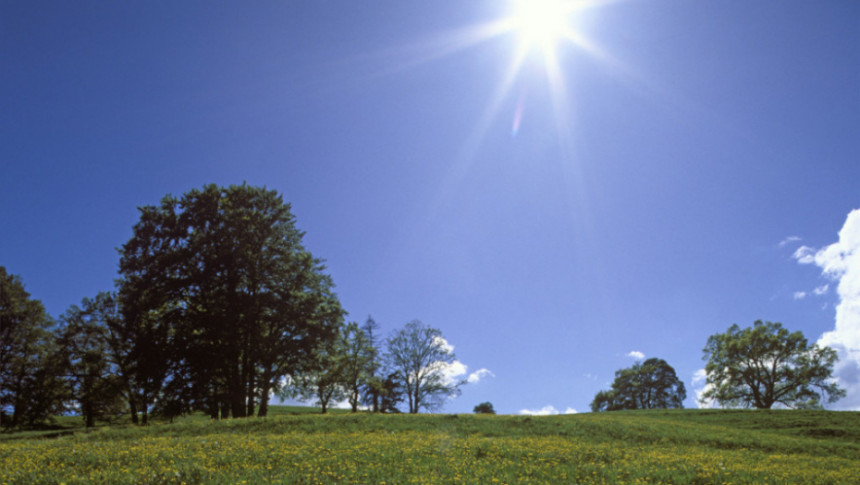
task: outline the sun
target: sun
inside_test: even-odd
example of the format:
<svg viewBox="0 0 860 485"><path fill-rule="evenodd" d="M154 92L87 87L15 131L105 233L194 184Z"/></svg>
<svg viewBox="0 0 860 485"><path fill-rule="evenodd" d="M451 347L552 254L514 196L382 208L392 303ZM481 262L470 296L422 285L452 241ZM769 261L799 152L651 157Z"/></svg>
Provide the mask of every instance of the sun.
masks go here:
<svg viewBox="0 0 860 485"><path fill-rule="evenodd" d="M562 38L567 36L569 31L569 17L573 9L570 1L558 0L514 0L512 17L513 27L519 34L525 47L539 47L543 49L551 49L556 42Z"/></svg>

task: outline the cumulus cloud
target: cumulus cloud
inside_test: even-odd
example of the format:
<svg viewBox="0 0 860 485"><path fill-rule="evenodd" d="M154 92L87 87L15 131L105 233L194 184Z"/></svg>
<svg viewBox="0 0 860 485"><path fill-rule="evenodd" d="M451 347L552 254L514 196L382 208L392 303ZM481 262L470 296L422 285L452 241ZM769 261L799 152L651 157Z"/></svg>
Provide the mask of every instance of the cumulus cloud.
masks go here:
<svg viewBox="0 0 860 485"><path fill-rule="evenodd" d="M643 352L634 350L625 355L629 357L633 358L637 360L641 360L644 359L645 355Z"/></svg>
<svg viewBox="0 0 860 485"><path fill-rule="evenodd" d="M439 346L439 348L446 352L451 353L454 351L454 346L450 344L447 340L440 336L436 336L433 340L433 344Z"/></svg>
<svg viewBox="0 0 860 485"><path fill-rule="evenodd" d="M804 299L807 295L807 293L802 291L798 291L793 293L793 299L797 300Z"/></svg>
<svg viewBox="0 0 860 485"><path fill-rule="evenodd" d="M430 370L438 372L442 377L442 382L446 385L453 385L464 380L470 384L476 384L483 379L496 376L490 369L482 368L472 373L468 373L468 366L455 359L452 363L437 362L430 366Z"/></svg>
<svg viewBox="0 0 860 485"><path fill-rule="evenodd" d="M473 384L477 383L484 378L489 377L495 377L495 375L489 370L485 368L482 368L470 374L467 379L467 383Z"/></svg>
<svg viewBox="0 0 860 485"><path fill-rule="evenodd" d="M453 385L461 381L463 376L467 375L467 366L458 360L454 360L453 362L449 363L438 361L427 367L430 372L435 372L441 375L443 384L448 385Z"/></svg>
<svg viewBox="0 0 860 485"><path fill-rule="evenodd" d="M789 236L781 241L778 245L779 247L783 247L787 245L792 243L801 241L802 240L800 237L796 236Z"/></svg>
<svg viewBox="0 0 860 485"><path fill-rule="evenodd" d="M524 409L520 410L519 414L524 415L540 416L555 415L561 414L560 411L551 405L547 405L540 409L534 410ZM564 414L575 414L579 411L571 407L567 407Z"/></svg>
<svg viewBox="0 0 860 485"><path fill-rule="evenodd" d="M814 264L822 269L822 274L836 283L836 292L839 298L833 329L823 334L818 341L818 345L825 345L837 350L840 359L835 368L835 375L840 385L847 390L847 397L837 402L836 406L840 408L860 410L860 209L856 209L849 213L843 226L838 235L838 241L819 250L803 246L793 254L800 264ZM822 294L830 288L826 285L822 289Z"/></svg>

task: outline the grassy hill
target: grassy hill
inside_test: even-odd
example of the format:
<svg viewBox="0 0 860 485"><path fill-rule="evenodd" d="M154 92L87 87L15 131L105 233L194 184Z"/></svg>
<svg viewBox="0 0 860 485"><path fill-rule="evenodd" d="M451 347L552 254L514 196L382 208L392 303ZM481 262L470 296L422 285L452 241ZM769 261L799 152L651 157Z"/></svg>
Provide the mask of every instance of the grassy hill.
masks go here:
<svg viewBox="0 0 860 485"><path fill-rule="evenodd" d="M329 415L308 414L308 408L275 408L276 416L214 422L198 416L146 427L112 426L88 432L66 428L67 435L45 438L33 433L6 434L0 442L0 484L119 483L288 483L295 484L402 483L487 484L497 483L658 484L786 484L860 484L860 413L815 411L697 411L620 412L541 417L464 415L380 415L337 413Z"/></svg>

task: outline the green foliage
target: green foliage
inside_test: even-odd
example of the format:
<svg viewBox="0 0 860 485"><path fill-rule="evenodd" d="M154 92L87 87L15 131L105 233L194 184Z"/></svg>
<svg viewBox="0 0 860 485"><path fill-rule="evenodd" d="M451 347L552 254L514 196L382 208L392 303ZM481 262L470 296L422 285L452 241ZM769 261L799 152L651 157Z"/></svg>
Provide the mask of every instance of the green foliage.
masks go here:
<svg viewBox="0 0 860 485"><path fill-rule="evenodd" d="M496 413L491 402L482 402L474 407L473 412L476 414L496 414Z"/></svg>
<svg viewBox="0 0 860 485"><path fill-rule="evenodd" d="M800 331L790 332L779 323L758 321L751 327L740 329L735 323L724 333L712 335L703 351L706 360L707 386L702 399L715 401L724 406L733 407L741 406L768 409L776 404L798 408L820 408L822 401L833 403L846 394L832 379L832 370L838 356L833 349L809 344Z"/></svg>
<svg viewBox="0 0 860 485"><path fill-rule="evenodd" d="M144 410L155 401L176 403L173 409L206 409L212 417L240 417L252 414L259 403L259 415L266 415L269 394L286 375L298 373L312 363L314 350L333 339L344 315L320 260L313 257L302 245L303 233L297 229L289 207L275 191L244 185L224 188L212 184L179 197L166 196L158 206L143 206L132 237L121 249L120 274L120 299L129 334L135 337L134 373L140 404ZM144 355L151 350L158 358Z"/></svg>
<svg viewBox="0 0 860 485"><path fill-rule="evenodd" d="M0 424L6 426L37 425L61 409L66 390L65 385L60 376L63 372L52 331L54 322L47 314L41 302L31 298L19 276L8 273L5 267L0 266L0 415L8 416Z"/></svg>
<svg viewBox="0 0 860 485"><path fill-rule="evenodd" d="M120 364L126 356L117 353L121 344L115 336L111 334L111 326L107 321L119 319L114 299L108 293L101 293L94 299L85 298L82 302L82 307L73 306L60 318L59 342L64 360L64 366L72 397L78 404L77 410L84 419L87 427L93 427L96 419L116 416L122 413L124 406L122 400L123 392L127 387L120 370Z"/></svg>
<svg viewBox="0 0 860 485"><path fill-rule="evenodd" d="M366 332L354 322L350 322L345 328L343 338L344 342L343 349L343 383L352 412L357 412L362 396L362 391L367 384L373 372L372 363L375 353L371 340Z"/></svg>
<svg viewBox="0 0 860 485"><path fill-rule="evenodd" d="M289 376L289 383L278 394L283 398L301 397L303 401L314 401L320 407L323 414L327 412L329 404L343 400L347 395L346 379L347 365L347 342L343 334L339 334L333 341L327 342L316 349L309 360L305 364L302 371Z"/></svg>
<svg viewBox="0 0 860 485"><path fill-rule="evenodd" d="M652 358L641 363L637 362L632 367L616 371L611 390L598 392L591 404L592 411L611 411L627 409L659 409L682 408L686 393L685 386L678 378L673 368L662 359Z"/></svg>
<svg viewBox="0 0 860 485"><path fill-rule="evenodd" d="M379 325L370 315L361 328L368 342L367 369L367 374L362 391L362 402L369 407L372 412L379 412L380 408L381 400L385 391L384 387L385 379L380 374L382 367L379 337L378 333Z"/></svg>
<svg viewBox="0 0 860 485"><path fill-rule="evenodd" d="M439 409L445 398L459 394L459 388L464 382L452 382L445 372L446 368L455 361L455 356L449 346L445 343L440 330L426 326L418 320L413 320L387 340L387 357L390 367L399 377L405 389L410 413L416 413L422 408L429 410Z"/></svg>

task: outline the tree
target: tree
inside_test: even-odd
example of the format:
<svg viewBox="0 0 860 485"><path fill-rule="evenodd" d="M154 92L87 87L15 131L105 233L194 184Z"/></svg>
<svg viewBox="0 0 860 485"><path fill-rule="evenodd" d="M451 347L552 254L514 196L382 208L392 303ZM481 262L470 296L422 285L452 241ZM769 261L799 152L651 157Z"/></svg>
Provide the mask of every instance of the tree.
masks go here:
<svg viewBox="0 0 860 485"><path fill-rule="evenodd" d="M85 298L82 303L82 308L74 305L60 318L59 341L65 360L66 376L70 385L72 398L78 403L78 410L83 418L86 427L94 427L96 419L120 414L123 391L126 387L118 363L118 357L111 346L110 330L105 320L111 316L111 300L108 294L102 293L94 300Z"/></svg>
<svg viewBox="0 0 860 485"><path fill-rule="evenodd" d="M346 341L341 335L339 338L316 349L312 364L306 364L302 371L290 377L290 385L284 388L281 393L281 398L291 398L297 396L306 401L313 400L321 409L321 413L325 414L330 404L340 401L349 395L345 380L346 367L345 363L346 355L345 349Z"/></svg>
<svg viewBox="0 0 860 485"><path fill-rule="evenodd" d="M593 412L629 409L652 409L683 408L683 401L686 397L686 391L683 383L678 378L674 369L662 359L652 358L641 363L637 362L632 367L618 370L610 390L598 392L591 404L591 408Z"/></svg>
<svg viewBox="0 0 860 485"><path fill-rule="evenodd" d="M391 367L399 376L405 389L410 413L418 413L421 408L432 410L440 408L446 398L459 395L459 389L466 381L454 381L446 372L455 361L455 356L451 348L443 338L440 330L426 326L418 320L413 320L387 340L387 358Z"/></svg>
<svg viewBox="0 0 860 485"><path fill-rule="evenodd" d="M369 406L372 412L376 413L381 411L380 407L381 395L384 391L384 384L385 380L382 376L377 375L381 369L382 365L380 361L379 340L378 334L379 324L369 315L366 321L361 328L365 335L368 343L368 352L367 373L364 385L362 400L364 404Z"/></svg>
<svg viewBox="0 0 860 485"><path fill-rule="evenodd" d="M120 249L120 303L130 334L141 336L141 348L135 348L133 352L145 404L158 400L182 401L172 409L203 409L213 417L266 415L269 396L284 376L300 372L320 344L333 339L344 315L321 260L314 258L302 245L303 233L297 229L289 207L275 191L244 185L224 188L212 184L185 194L181 199L166 195L158 206L143 206L131 239ZM145 356L144 348L154 350L161 361Z"/></svg>
<svg viewBox="0 0 860 485"><path fill-rule="evenodd" d="M351 322L345 327L344 334L342 368L343 382L353 414L358 411L358 406L361 401L362 391L368 380L371 370L372 350L366 333L355 322Z"/></svg>
<svg viewBox="0 0 860 485"><path fill-rule="evenodd" d="M34 425L61 411L65 393L65 386L61 376L62 372L53 333L54 322L48 315L40 301L31 298L19 276L8 273L5 267L0 266L0 414L9 416L9 420L1 424L12 426L18 426L23 424Z"/></svg>
<svg viewBox="0 0 860 485"><path fill-rule="evenodd" d="M809 344L800 331L790 332L779 323L757 321L750 327L742 329L735 323L726 332L710 336L704 351L707 378L705 391L702 396L702 401L713 400L724 406L737 406L769 409L776 404L794 408L820 408L822 401L831 403L846 395L832 379L832 370L838 358L834 349Z"/></svg>
<svg viewBox="0 0 860 485"><path fill-rule="evenodd" d="M398 404L404 400L404 390L401 379L397 373L390 373L385 378L380 380L380 385L378 389L379 407L377 412L386 413L399 413Z"/></svg>
<svg viewBox="0 0 860 485"><path fill-rule="evenodd" d="M491 402L482 402L474 407L473 412L476 414L496 414L496 413Z"/></svg>

